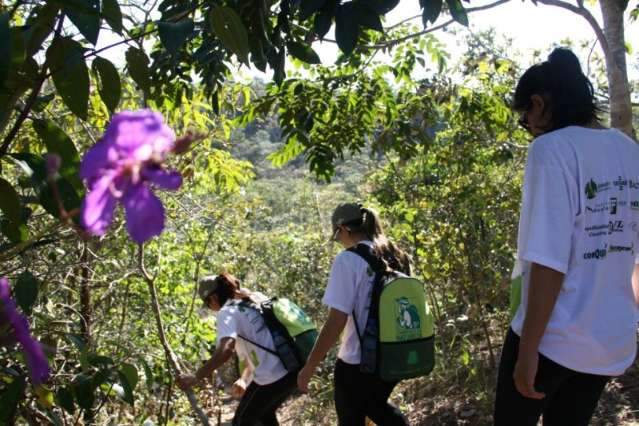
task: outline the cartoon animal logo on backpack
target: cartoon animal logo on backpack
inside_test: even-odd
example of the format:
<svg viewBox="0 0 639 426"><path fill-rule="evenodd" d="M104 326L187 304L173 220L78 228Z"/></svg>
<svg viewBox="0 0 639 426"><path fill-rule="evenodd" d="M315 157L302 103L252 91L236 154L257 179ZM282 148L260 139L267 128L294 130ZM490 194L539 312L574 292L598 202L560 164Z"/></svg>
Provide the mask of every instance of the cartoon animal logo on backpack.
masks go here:
<svg viewBox="0 0 639 426"><path fill-rule="evenodd" d="M421 323L417 307L411 303L409 299L405 297L400 297L399 299L395 299L396 307L396 318L398 337L402 340L418 337L421 331Z"/></svg>

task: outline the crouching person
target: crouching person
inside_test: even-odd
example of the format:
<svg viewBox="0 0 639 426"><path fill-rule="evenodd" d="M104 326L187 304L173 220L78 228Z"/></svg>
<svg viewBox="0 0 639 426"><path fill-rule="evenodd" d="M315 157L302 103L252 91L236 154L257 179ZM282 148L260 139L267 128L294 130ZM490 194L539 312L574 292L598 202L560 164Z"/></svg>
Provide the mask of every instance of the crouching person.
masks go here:
<svg viewBox="0 0 639 426"><path fill-rule="evenodd" d="M272 336L261 315L257 310L247 307L247 303L260 303L268 299L263 294L240 289L239 281L230 274L223 274L207 277L200 280L198 292L206 307L217 313L216 323L217 331L217 345L213 356L192 375L184 375L178 378L178 384L183 391L211 377L213 372L230 359L234 353L247 362L247 368L252 374L252 380L248 386L242 378L236 382L233 388L233 395L241 398L233 420L233 425L255 425L260 424L266 426L279 425L275 412L296 389L297 372L289 373L275 353L275 348Z"/></svg>

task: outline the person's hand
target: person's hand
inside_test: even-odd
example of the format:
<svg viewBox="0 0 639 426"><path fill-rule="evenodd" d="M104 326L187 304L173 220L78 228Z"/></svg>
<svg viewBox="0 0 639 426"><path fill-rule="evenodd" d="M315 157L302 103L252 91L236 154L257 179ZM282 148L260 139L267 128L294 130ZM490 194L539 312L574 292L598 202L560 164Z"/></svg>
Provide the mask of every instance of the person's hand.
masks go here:
<svg viewBox="0 0 639 426"><path fill-rule="evenodd" d="M179 388L185 391L189 389L197 384L198 380L194 375L180 375L176 380Z"/></svg>
<svg viewBox="0 0 639 426"><path fill-rule="evenodd" d="M539 354L535 351L530 353L526 352L520 352L518 358L514 371L513 376L514 381L517 391L525 397L533 399L543 399L546 395L537 391L534 386L535 380L537 373L539 358Z"/></svg>
<svg viewBox="0 0 639 426"><path fill-rule="evenodd" d="M234 382L231 389L231 393L232 397L236 399L240 399L244 394L246 390L246 385L245 381L241 378Z"/></svg>
<svg viewBox="0 0 639 426"><path fill-rule="evenodd" d="M314 369L307 365L302 368L298 374L297 383L299 390L303 393L308 393L308 385L310 380L314 373Z"/></svg>

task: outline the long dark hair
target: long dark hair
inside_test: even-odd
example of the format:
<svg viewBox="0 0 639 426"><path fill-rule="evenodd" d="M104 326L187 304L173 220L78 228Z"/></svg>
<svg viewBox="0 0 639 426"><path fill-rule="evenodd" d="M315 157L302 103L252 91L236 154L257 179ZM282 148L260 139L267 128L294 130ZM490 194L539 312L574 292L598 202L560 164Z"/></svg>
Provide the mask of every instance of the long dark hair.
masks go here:
<svg viewBox="0 0 639 426"><path fill-rule="evenodd" d="M240 281L234 276L225 272L223 272L216 276L215 280L217 284L215 290L211 294L217 295L220 306L222 306L230 299L234 299L237 293L243 298L249 297L247 293L240 289Z"/></svg>
<svg viewBox="0 0 639 426"><path fill-rule="evenodd" d="M583 73L578 59L572 51L566 48L561 47L553 50L546 61L531 66L522 76L517 85L514 96L513 109L517 111L526 111L530 108L531 98L535 94L541 96L550 109L552 120L550 131L573 125L586 126L599 121L598 114L600 110L595 99L593 86L587 76Z"/></svg>
<svg viewBox="0 0 639 426"><path fill-rule="evenodd" d="M351 232L364 234L369 240L373 242L376 254L382 258L391 269L399 271L409 275L411 274L410 258L408 254L402 250L394 243L387 238L378 215L372 208L361 207L362 218L346 223Z"/></svg>

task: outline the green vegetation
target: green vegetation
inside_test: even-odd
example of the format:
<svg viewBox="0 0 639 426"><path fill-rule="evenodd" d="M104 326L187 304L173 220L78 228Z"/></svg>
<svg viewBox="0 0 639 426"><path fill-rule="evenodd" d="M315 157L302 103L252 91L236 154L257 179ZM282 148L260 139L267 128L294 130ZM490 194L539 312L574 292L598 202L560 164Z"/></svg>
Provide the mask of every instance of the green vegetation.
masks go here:
<svg viewBox="0 0 639 426"><path fill-rule="evenodd" d="M460 63L454 63L437 36L409 23L381 31L384 16L398 1L330 1L234 2L162 1L158 6L162 18L154 22L139 2L58 0L43 2L0 2L0 162L0 277L7 276L34 335L44 345L52 377L41 387L28 384L28 370L18 346L4 340L9 330L0 322L0 424L194 424L198 421L186 397L174 384L175 370L162 343L173 350L182 368L192 369L208 356L216 338L212 320L198 316L197 277L223 270L233 273L249 288L292 299L320 323L327 312L320 302L336 246L329 244L329 213L339 202L360 200L380 211L389 235L411 254L415 271L428 285L428 297L435 314L438 364L430 377L403 383L394 397L418 424L488 424L500 345L508 320L508 282L513 261L523 165L529 139L507 105L522 62L495 33L460 34L468 47ZM188 152L169 161L185 177L179 192L161 194L168 218L165 232L140 249L127 238L121 212L104 238L90 237L80 232L77 213L85 188L78 175L80 157L100 138L113 112L146 107L160 112L179 137L190 131L200 136ZM333 424L330 356L312 386L314 395L293 400L285 417L312 424ZM601 424L637 421L637 395L615 391L616 381L597 415ZM463 24L473 17L459 0L423 1L423 23L430 29L439 15ZM105 26L127 40L125 65L110 63L94 46ZM334 21L340 56L335 65L321 64L309 41L325 36ZM242 84L233 79L233 64L238 61L273 71L275 82ZM218 382L197 394L201 406L214 424L227 400ZM606 62L595 53L593 73L602 93L606 94ZM166 341L160 341L149 284L156 288ZM46 175L46 153L57 153L63 162L56 178Z"/></svg>

